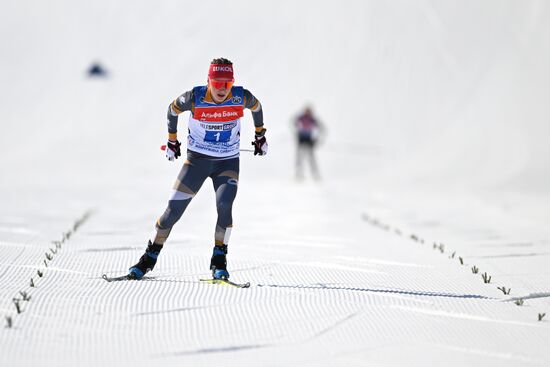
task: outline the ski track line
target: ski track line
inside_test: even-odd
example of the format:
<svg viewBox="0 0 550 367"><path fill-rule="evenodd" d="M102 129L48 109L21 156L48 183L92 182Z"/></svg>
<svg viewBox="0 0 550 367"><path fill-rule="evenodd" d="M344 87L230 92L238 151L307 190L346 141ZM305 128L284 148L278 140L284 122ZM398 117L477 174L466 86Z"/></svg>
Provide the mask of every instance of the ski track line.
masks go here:
<svg viewBox="0 0 550 367"><path fill-rule="evenodd" d="M465 298L489 300L494 300L495 298L472 294L458 294L438 292L408 290L404 289L387 289L365 288L356 287L334 286L321 283L315 284L298 284L294 285L284 284L257 284L258 287L286 288L293 289L329 290L338 291L366 292L369 293L383 293L416 296L435 297L458 298Z"/></svg>
<svg viewBox="0 0 550 367"><path fill-rule="evenodd" d="M395 235L402 236L420 244L425 244L426 241L421 237L413 233L407 235L401 230L383 222L373 217L366 213L362 213L362 218L364 221L373 226ZM545 256L548 252L542 253L514 254L492 255L479 256L481 255L468 256L470 258L490 259L499 258L531 257L538 256ZM503 301L507 302L523 299L533 299L550 297L550 293L546 292L542 292L540 293L532 293L527 297L514 297ZM433 245L434 250L439 248L442 253L446 253L450 249L446 249L444 244L434 242ZM456 254L455 250L450 258L459 258L462 266L462 258ZM490 277L486 272L482 273L480 269L478 268L477 274L483 274ZM533 287L533 281L528 286L525 281L521 282L528 287ZM496 288L502 291L502 288L506 289L506 287L502 286ZM516 245L519 243L515 242L512 244ZM490 282L490 278L489 280L488 285Z"/></svg>
<svg viewBox="0 0 550 367"><path fill-rule="evenodd" d="M7 269L16 269L20 272L27 269L35 269L43 275L31 274L27 278L29 283L21 289L21 285L17 286L20 292L9 302L14 304L14 310L15 316L20 316L29 307L29 302L33 301L33 305L37 303L33 296L36 285L42 282L44 276L49 275L50 271L54 273L59 272L72 272L72 271L48 265L57 257L58 252L62 249L62 245L71 238L71 237L90 216L92 212L88 209L80 219L75 220L72 226L68 231L63 233L61 241L52 241L52 244L55 244L55 250L50 247L48 247L45 253L46 257L40 265L35 266L23 264L18 265L14 264L6 264L4 272L0 275L0 279L7 271ZM16 257L11 261L16 262L24 254L26 250L33 249L32 253L27 256L36 256L37 252L44 253L43 250L36 250L36 246L24 246ZM14 317L6 315L13 323ZM34 284L31 284L31 279L33 280ZM5 304L6 300L1 302ZM14 275L12 270L11 276ZM21 278L18 275L17 279ZM26 299L27 295L30 298ZM13 292L13 285L11 288Z"/></svg>
<svg viewBox="0 0 550 367"><path fill-rule="evenodd" d="M474 299L493 299L480 294L475 294L464 292L461 286L451 292L447 291L436 291L422 290L424 284L431 284L438 289L442 286L433 283L432 276L427 276L423 270L412 268L399 276L384 274L365 274L359 277L347 268L328 269L309 267L305 268L300 266L294 270L296 265L285 264L274 270L273 277L279 281L267 283L262 282L255 284L259 287L266 287L299 291L308 290L314 293L331 291L336 292L340 291L358 295L364 293L367 298L369 293L382 295L395 298L423 303L428 303L432 301L420 299L423 297L436 298L440 297ZM418 279L417 289L403 289L401 284L408 283L412 288L416 283L410 283L410 279ZM285 279L290 272L295 274L291 277L293 282L285 283L281 281ZM359 284L368 284L372 287L364 287ZM384 283L384 287L376 285Z"/></svg>

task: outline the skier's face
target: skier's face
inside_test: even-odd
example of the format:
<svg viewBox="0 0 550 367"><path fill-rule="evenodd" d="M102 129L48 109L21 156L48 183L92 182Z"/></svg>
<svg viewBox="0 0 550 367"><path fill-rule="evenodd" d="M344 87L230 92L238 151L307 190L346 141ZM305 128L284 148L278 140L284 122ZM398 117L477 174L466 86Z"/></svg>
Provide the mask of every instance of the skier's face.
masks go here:
<svg viewBox="0 0 550 367"><path fill-rule="evenodd" d="M217 103L221 103L226 99L230 92L233 84L233 80L225 79L209 79L208 83L213 100Z"/></svg>

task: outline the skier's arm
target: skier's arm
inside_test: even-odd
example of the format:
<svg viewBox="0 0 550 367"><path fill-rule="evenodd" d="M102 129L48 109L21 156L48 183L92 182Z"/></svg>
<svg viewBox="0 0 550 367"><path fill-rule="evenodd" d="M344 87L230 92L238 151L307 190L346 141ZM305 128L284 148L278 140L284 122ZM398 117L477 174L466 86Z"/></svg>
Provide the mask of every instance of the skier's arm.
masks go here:
<svg viewBox="0 0 550 367"><path fill-rule="evenodd" d="M192 111L193 107L193 103L194 97L193 90L184 93L174 100L170 105L168 109L167 115L168 135L168 139L172 141L177 141L177 133L178 115L185 111Z"/></svg>
<svg viewBox="0 0 550 367"><path fill-rule="evenodd" d="M263 114L262 107L260 102L257 98L253 96L251 92L245 89L244 90L244 101L245 99L244 107L251 110L254 123L256 136L262 136L265 134L266 130L264 126L263 119Z"/></svg>
<svg viewBox="0 0 550 367"><path fill-rule="evenodd" d="M268 146L265 135L266 129L263 123L263 113L262 109L261 104L249 91L245 89L244 92L244 107L250 109L252 113L253 118L255 127L255 137L252 143L254 147L254 155L258 155L262 156L267 154Z"/></svg>

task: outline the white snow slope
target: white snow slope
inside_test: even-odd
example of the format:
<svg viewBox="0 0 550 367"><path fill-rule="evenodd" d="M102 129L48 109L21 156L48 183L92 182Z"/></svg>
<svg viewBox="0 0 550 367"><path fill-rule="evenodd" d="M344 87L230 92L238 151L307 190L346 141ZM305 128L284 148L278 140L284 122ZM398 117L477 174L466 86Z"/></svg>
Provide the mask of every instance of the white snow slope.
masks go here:
<svg viewBox="0 0 550 367"><path fill-rule="evenodd" d="M550 313L550 194L549 94L550 90L550 4L545 0L291 1L115 1L21 0L1 3L0 22L0 366L240 366L547 366L550 362L550 325L543 313ZM141 255L157 218L161 215L182 162L169 163L158 148L166 139L165 115L169 103L182 92L205 82L210 59L223 56L235 62L236 78L262 101L270 148L266 158L243 153L229 258L232 280L252 282L249 290L199 283L207 275L216 216L212 186L206 183L173 231L154 271L142 281L107 283L100 276L123 274ZM294 181L294 142L289 122L309 102L329 130L318 151L323 181ZM110 71L107 79L88 80L84 72L96 60ZM242 147L246 148L254 133L249 112L243 120ZM184 140L187 116L180 116L180 137Z"/></svg>

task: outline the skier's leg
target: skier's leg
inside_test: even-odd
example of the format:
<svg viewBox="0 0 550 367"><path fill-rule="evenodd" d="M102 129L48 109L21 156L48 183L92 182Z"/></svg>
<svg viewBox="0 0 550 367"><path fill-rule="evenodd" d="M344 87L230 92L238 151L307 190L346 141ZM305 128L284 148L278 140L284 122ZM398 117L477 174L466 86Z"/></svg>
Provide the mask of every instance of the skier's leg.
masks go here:
<svg viewBox="0 0 550 367"><path fill-rule="evenodd" d="M297 141L296 152L296 178L299 179L303 178L303 163L304 147L301 141Z"/></svg>
<svg viewBox="0 0 550 367"><path fill-rule="evenodd" d="M234 171L226 171L227 176L219 176L213 179L214 187L216 194L217 220L215 234L215 243L220 245L228 243L230 234L228 228L232 228L232 206L237 193L238 181L238 174Z"/></svg>
<svg viewBox="0 0 550 367"><path fill-rule="evenodd" d="M157 221L155 226L156 230L153 237L153 243L159 244L163 245L168 237L173 226L181 217L189 204L200 188L208 176L210 161L193 159L192 161L188 159L184 164L173 187L172 193L169 200L168 205L164 213Z"/></svg>
<svg viewBox="0 0 550 367"><path fill-rule="evenodd" d="M196 160L188 159L184 164L179 174L166 209L162 216L157 221L155 227L155 232L149 241L144 255L140 258L139 262L129 269L130 277L137 279L141 279L146 272L153 270L156 263L157 258L161 251L165 242L168 237L173 226L181 217L193 197L200 188L208 175L209 166L209 162L205 160Z"/></svg>
<svg viewBox="0 0 550 367"><path fill-rule="evenodd" d="M315 149L314 142L311 142L311 145L308 146L308 151L311 168L313 177L317 180L320 180L320 175L317 163L315 156Z"/></svg>
<svg viewBox="0 0 550 367"><path fill-rule="evenodd" d="M227 265L226 259L227 249L233 224L232 217L232 206L237 193L239 169L239 158L219 161L219 168L212 174L213 183L216 194L216 205L218 215L215 232L215 244L211 261L211 269L215 278L228 278Z"/></svg>

